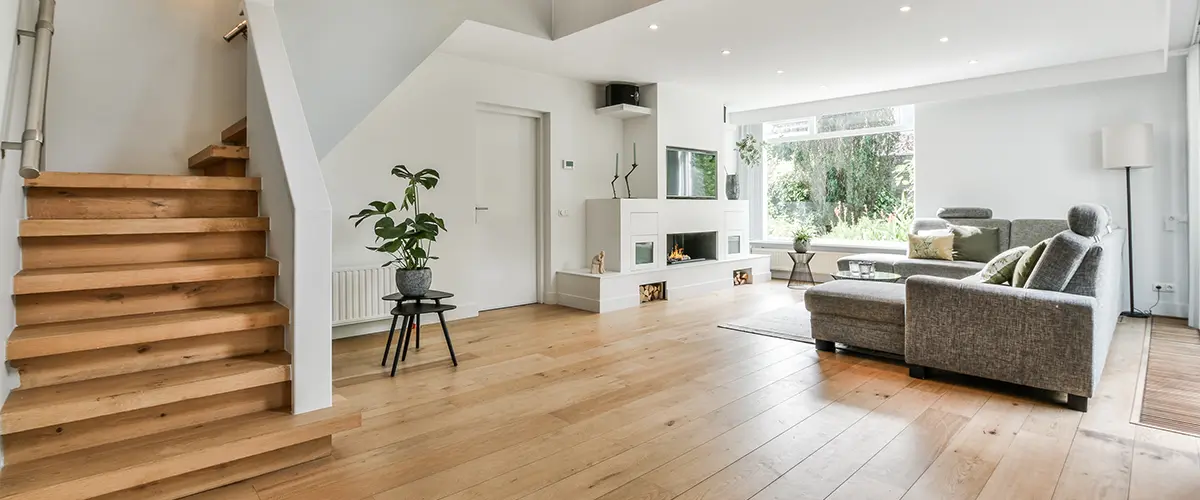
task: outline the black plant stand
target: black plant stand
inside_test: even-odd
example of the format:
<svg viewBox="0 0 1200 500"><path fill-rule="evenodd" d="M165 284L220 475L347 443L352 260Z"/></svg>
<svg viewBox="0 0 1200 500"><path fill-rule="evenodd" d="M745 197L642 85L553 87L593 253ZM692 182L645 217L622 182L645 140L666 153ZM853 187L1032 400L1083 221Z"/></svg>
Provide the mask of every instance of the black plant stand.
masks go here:
<svg viewBox="0 0 1200 500"><path fill-rule="evenodd" d="M406 359L409 343L414 334L414 329L411 325L415 325L415 333L419 338L420 330L420 317L425 314L437 314L444 334L453 365L457 366L456 357L444 317L444 313L456 309L455 305L420 303L404 303L393 309L393 315L404 318L404 326L402 339L397 339L397 349L394 355L391 376L395 376L398 364Z"/></svg>
<svg viewBox="0 0 1200 500"><path fill-rule="evenodd" d="M434 290L429 290L426 294L419 296L408 296L398 293L394 293L383 297L382 300L392 302L396 302L398 306L408 302L421 303L425 301L432 301L437 305L441 305L442 300L454 297L454 294L446 292ZM390 347L395 334L397 322L400 317L394 308L392 312L393 317L382 361L380 366L386 366L388 355L390 351ZM407 331L413 327L406 322L400 338L403 339ZM418 332L416 339L415 348L419 351L420 337Z"/></svg>

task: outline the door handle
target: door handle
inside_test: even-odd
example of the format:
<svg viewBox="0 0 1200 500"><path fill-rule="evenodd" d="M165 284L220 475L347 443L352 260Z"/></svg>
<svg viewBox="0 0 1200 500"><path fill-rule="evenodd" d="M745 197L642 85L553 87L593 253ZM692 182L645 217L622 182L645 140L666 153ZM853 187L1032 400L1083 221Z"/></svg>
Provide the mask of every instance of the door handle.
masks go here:
<svg viewBox="0 0 1200 500"><path fill-rule="evenodd" d="M490 209L487 207L475 207L475 210L478 211L486 211Z"/></svg>
<svg viewBox="0 0 1200 500"><path fill-rule="evenodd" d="M490 209L487 207L481 207L477 206L476 208L475 206L475 222L478 223L478 216L479 212L483 211L487 211Z"/></svg>

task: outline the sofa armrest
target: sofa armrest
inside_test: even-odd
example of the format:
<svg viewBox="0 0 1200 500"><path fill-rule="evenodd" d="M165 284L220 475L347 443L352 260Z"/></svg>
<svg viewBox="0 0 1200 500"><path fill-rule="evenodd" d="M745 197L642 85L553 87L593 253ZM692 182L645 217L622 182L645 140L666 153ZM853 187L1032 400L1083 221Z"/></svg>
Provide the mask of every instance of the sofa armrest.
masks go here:
<svg viewBox="0 0 1200 500"><path fill-rule="evenodd" d="M1097 342L1097 313L1099 306L1095 298L1064 293L967 282L927 276L914 276L906 282L905 356L908 363L1062 392L1090 398L1100 370L1094 363L1103 363L1103 353L1097 358L1094 351L1099 344L1107 347L1107 342Z"/></svg>

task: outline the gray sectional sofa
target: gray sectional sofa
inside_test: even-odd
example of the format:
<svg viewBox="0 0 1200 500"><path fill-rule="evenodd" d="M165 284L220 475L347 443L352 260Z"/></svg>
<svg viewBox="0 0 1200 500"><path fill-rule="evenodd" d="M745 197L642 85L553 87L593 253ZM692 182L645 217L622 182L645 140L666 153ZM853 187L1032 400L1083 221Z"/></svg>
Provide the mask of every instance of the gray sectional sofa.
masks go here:
<svg viewBox="0 0 1200 500"><path fill-rule="evenodd" d="M924 378L931 368L1067 393L1069 407L1086 412L1088 398L1092 397L1103 369L1120 309L1124 231L1108 229L1108 211L1097 205L1082 205L1072 208L1066 221L1007 221L989 218L980 223L1012 227L1003 245L1031 245L1049 237L1050 242L1030 277L1031 289L954 279L976 273L950 266L936 267L937 261L910 264L899 258L890 262L897 273L909 272L904 283L837 281L817 285L806 293L805 304L811 314L812 334L819 350L833 350L838 343L902 355L914 377ZM1058 222L1068 229L1045 236ZM867 259L856 255L846 260Z"/></svg>
<svg viewBox="0 0 1200 500"><path fill-rule="evenodd" d="M911 228L911 233L927 230L946 229L948 224L986 228L995 228L999 230L1000 247L997 253L1019 246L1032 246L1067 229L1067 221L1059 219L1018 219L1012 220L992 218L992 210L976 208L946 208L939 210L939 218L917 218ZM905 278L917 275L938 276L955 279L961 279L981 271L986 263L962 260L950 261L911 259L901 254L868 253L844 257L838 260L838 268L843 271L848 270L850 261L871 261L876 263L876 270L895 273Z"/></svg>

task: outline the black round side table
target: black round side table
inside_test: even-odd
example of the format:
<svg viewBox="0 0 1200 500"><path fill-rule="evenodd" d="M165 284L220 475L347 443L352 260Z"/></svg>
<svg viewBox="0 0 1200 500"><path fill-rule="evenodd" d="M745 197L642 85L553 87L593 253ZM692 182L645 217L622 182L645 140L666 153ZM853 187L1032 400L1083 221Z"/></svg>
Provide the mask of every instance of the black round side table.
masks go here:
<svg viewBox="0 0 1200 500"><path fill-rule="evenodd" d="M805 283L815 285L815 279L811 271L809 263L816 254L811 252L788 252L794 264L789 279L788 288L798 289L803 287Z"/></svg>
<svg viewBox="0 0 1200 500"><path fill-rule="evenodd" d="M441 306L442 299L448 299L454 297L454 294L436 290L430 290L422 296L406 296L400 293L394 293L383 297L382 301L396 302L398 306L402 305L406 302L415 302L419 305L425 301L433 301L434 305ZM393 338L396 331L397 322L402 315L398 313L398 307L391 312L393 317L389 331L389 336L385 347L385 351L381 365L386 367L387 359ZM400 337L397 341L397 350L407 335L407 331L416 327L406 321ZM415 347L418 351L420 347L420 338L419 329L417 329L416 336L416 343ZM417 318L419 321L419 314Z"/></svg>

